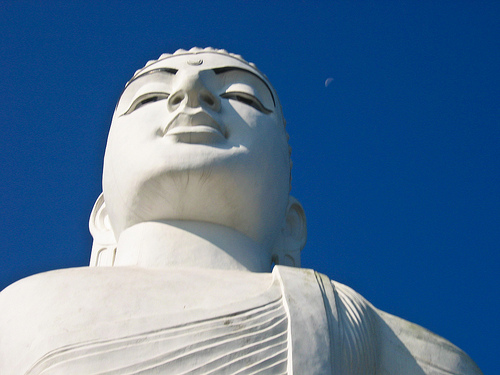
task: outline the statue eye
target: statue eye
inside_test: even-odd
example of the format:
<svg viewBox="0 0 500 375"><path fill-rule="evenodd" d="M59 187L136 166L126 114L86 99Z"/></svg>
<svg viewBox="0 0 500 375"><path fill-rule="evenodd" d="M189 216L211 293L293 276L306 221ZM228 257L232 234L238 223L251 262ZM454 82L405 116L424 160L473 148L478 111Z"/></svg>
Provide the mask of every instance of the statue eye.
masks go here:
<svg viewBox="0 0 500 375"><path fill-rule="evenodd" d="M272 111L264 107L262 103L258 99L252 95L242 92L228 92L221 95L222 98L239 101L240 102L252 107L265 114L271 113Z"/></svg>
<svg viewBox="0 0 500 375"><path fill-rule="evenodd" d="M125 114L128 114L145 105L149 103L155 102L161 100L166 99L170 96L169 95L168 93L155 92L151 93L148 93L140 96L136 99L134 101L130 107Z"/></svg>

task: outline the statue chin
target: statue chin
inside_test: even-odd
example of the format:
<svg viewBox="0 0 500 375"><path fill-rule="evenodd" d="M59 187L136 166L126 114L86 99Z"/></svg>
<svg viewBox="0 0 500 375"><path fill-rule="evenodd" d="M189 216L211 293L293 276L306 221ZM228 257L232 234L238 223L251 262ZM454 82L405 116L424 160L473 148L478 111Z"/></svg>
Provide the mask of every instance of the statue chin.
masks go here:
<svg viewBox="0 0 500 375"><path fill-rule="evenodd" d="M300 268L300 253L307 239L305 212L299 202L289 194L291 163L279 98L269 81L254 65L224 50L194 48L164 55L137 72L125 88L117 106L109 134L104 165L103 190L92 211L89 227L94 239L90 266L52 271L22 279L0 292L0 375L97 374L379 374L384 375L461 374L482 374L473 361L455 345L419 326L379 310L353 290L313 270Z"/></svg>
<svg viewBox="0 0 500 375"><path fill-rule="evenodd" d="M215 165L210 168L191 169L187 171L170 171L144 177L133 184L126 182L119 184L114 180L104 182L104 197L110 221L114 229L115 237L119 238L124 230L139 223L151 221L180 220L206 222L226 226L234 229L270 249L276 241L277 234L285 224L286 208L289 200L287 192L288 188L288 174L280 178L281 183L271 183L271 177L265 176L262 182L248 174L241 171L228 172L227 167ZM270 186L265 191L255 188L256 184Z"/></svg>

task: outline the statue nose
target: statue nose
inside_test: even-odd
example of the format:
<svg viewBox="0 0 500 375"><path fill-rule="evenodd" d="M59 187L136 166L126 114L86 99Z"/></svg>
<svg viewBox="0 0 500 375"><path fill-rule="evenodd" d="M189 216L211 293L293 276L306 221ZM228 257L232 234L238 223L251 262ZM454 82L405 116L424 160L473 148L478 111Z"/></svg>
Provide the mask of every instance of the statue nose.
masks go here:
<svg viewBox="0 0 500 375"><path fill-rule="evenodd" d="M215 95L203 84L198 75L194 75L192 76L184 77L181 81L175 92L169 96L167 103L168 107L171 112L175 111L181 107L191 107L189 108L206 107L217 112L220 110L220 99Z"/></svg>

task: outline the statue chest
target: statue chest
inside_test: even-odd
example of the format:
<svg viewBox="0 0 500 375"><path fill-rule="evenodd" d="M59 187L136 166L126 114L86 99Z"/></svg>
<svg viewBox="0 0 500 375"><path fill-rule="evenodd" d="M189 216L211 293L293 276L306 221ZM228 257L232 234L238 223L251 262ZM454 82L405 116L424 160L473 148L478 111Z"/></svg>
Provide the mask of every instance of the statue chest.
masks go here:
<svg viewBox="0 0 500 375"><path fill-rule="evenodd" d="M314 304L301 300L300 293L288 293L278 272L271 274L254 274L247 272L198 272L195 277L188 272L166 275L164 270L155 270L125 269L73 269L71 285L59 285L67 275L58 271L45 280L45 291L58 284L57 293L39 293L39 300L33 297L32 308L39 307L39 316L28 323L32 334L29 354L23 364L31 364L21 373L32 374L122 374L191 373L250 374L256 372L274 374L292 373L291 358L293 350L297 353L319 352L328 360L323 345L329 341L326 322L318 322ZM311 367L310 374L325 361L317 357L299 359L304 356L293 356L297 365ZM309 286L318 289L317 281L308 277ZM318 301L323 304L320 292Z"/></svg>

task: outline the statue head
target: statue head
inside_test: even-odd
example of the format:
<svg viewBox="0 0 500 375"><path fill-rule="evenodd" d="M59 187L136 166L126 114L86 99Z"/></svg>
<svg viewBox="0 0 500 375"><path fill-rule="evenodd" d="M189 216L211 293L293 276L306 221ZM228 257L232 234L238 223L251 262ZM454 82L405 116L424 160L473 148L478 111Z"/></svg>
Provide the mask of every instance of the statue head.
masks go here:
<svg viewBox="0 0 500 375"><path fill-rule="evenodd" d="M179 50L172 55L166 54L137 71L125 87L114 112L104 160L103 183L103 195L98 199L91 218L91 231L98 249L114 243L124 230L136 224L149 221L188 220L214 223L232 228L242 233L272 252L276 263L299 265L298 254L305 243L306 234L304 213L299 203L289 195L291 163L285 123L277 94L268 80L254 65L247 62L238 55L230 54L223 50L193 48L189 51Z"/></svg>

